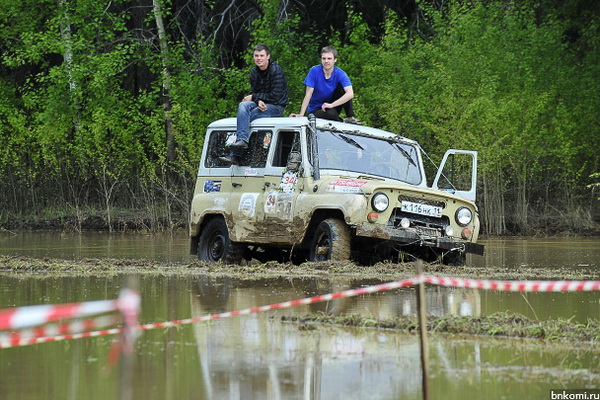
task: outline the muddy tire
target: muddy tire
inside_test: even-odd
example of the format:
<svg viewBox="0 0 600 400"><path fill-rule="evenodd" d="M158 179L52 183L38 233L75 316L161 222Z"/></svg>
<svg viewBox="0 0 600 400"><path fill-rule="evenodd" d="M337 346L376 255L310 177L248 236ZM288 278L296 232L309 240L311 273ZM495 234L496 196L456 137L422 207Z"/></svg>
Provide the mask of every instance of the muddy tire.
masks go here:
<svg viewBox="0 0 600 400"><path fill-rule="evenodd" d="M240 263L243 257L244 246L231 241L229 235L226 223L221 219L212 219L207 224L202 231L199 240L197 253L199 261L212 262L221 262L231 264L235 264Z"/></svg>
<svg viewBox="0 0 600 400"><path fill-rule="evenodd" d="M350 259L351 251L351 235L348 226L342 221L338 219L326 219L319 224L315 232L310 248L309 261L344 261Z"/></svg>

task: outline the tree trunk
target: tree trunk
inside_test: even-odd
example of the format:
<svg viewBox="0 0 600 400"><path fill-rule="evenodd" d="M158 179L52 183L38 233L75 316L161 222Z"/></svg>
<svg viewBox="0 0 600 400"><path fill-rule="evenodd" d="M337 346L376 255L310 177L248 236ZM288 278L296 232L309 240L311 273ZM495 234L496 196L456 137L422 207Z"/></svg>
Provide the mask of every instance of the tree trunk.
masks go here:
<svg viewBox="0 0 600 400"><path fill-rule="evenodd" d="M66 64L68 79L69 91L71 95L71 103L74 110L73 121L73 128L77 138L80 138L78 132L80 127L79 114L80 105L76 94L77 86L77 82L73 76L73 53L71 31L71 26L68 0L59 0L59 7L62 13L62 16L60 24L60 32L64 47L63 59Z"/></svg>
<svg viewBox="0 0 600 400"><path fill-rule="evenodd" d="M483 201L482 218L485 232L489 234L500 235L504 233L506 229L505 216L505 210L504 193L503 180L500 170L495 173L488 174L488 173L483 174Z"/></svg>
<svg viewBox="0 0 600 400"><path fill-rule="evenodd" d="M168 66L169 62L168 47L165 28L163 22L161 5L159 0L153 0L153 6L156 23L158 30L160 50L160 55L163 69L162 82L162 100L165 119L166 144L167 150L166 154L167 164L167 176L170 176L171 166L175 159L175 141L173 125L171 114L171 101L169 92L171 83L171 78Z"/></svg>

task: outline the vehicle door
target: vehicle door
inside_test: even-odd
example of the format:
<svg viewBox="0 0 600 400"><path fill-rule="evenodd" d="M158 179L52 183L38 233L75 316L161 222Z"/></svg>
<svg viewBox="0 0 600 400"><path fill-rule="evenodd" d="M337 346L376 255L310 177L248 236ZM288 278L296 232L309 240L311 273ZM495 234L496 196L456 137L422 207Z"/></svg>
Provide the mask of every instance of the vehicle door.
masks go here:
<svg viewBox="0 0 600 400"><path fill-rule="evenodd" d="M304 233L304 227L302 223L295 228L294 221L300 221L301 216L297 215L296 205L297 199L304 189L304 174L300 136L300 129L286 128L275 132L271 153L265 171L263 209L264 213L263 224L264 233L270 243L293 243L297 240L301 240Z"/></svg>
<svg viewBox="0 0 600 400"><path fill-rule="evenodd" d="M477 170L477 151L472 151L450 149L445 154L435 177L432 187L441 190L447 191L458 195L466 199L474 202L476 198Z"/></svg>
<svg viewBox="0 0 600 400"><path fill-rule="evenodd" d="M243 241L260 242L261 224L264 212L262 205L265 187L265 168L274 129L266 128L253 128L250 135L248 150L244 152L239 165L231 167L231 188L232 222L234 240Z"/></svg>
<svg viewBox="0 0 600 400"><path fill-rule="evenodd" d="M200 214L207 212L211 213L218 212L222 213L226 219L231 217L230 191L231 185L231 172L229 166L220 161L219 158L228 154L229 150L224 147L228 136L235 133L235 127L231 128L220 128L207 132L206 139L206 144L203 151L201 164L199 168L195 192L198 196L200 203L196 208L196 212ZM198 214L198 218L203 217Z"/></svg>

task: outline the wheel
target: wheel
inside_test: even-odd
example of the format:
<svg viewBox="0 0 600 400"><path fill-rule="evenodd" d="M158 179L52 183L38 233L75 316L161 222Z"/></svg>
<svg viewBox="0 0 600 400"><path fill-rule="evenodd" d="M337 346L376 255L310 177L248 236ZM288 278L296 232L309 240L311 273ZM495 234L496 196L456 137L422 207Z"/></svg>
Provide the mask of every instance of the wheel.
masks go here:
<svg viewBox="0 0 600 400"><path fill-rule="evenodd" d="M207 224L202 231L199 239L198 248L198 258L200 261L211 262L238 263L242 260L244 247L237 243L231 241L229 235L226 223L221 219L212 219Z"/></svg>
<svg viewBox="0 0 600 400"><path fill-rule="evenodd" d="M342 221L338 219L326 219L319 224L316 230L310 249L309 261L342 261L350 259L351 247L351 235L348 226Z"/></svg>

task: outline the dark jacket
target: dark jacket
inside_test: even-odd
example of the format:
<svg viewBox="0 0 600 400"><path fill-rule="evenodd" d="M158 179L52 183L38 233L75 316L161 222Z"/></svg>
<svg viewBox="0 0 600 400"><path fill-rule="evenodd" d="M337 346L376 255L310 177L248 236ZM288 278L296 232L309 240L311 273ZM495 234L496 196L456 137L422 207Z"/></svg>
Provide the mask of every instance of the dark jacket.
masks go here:
<svg viewBox="0 0 600 400"><path fill-rule="evenodd" d="M250 73L250 79L252 99L256 104L260 99L267 104L272 104L284 107L289 103L288 84L283 70L277 62L269 61L269 66L263 72L257 67L253 68Z"/></svg>

